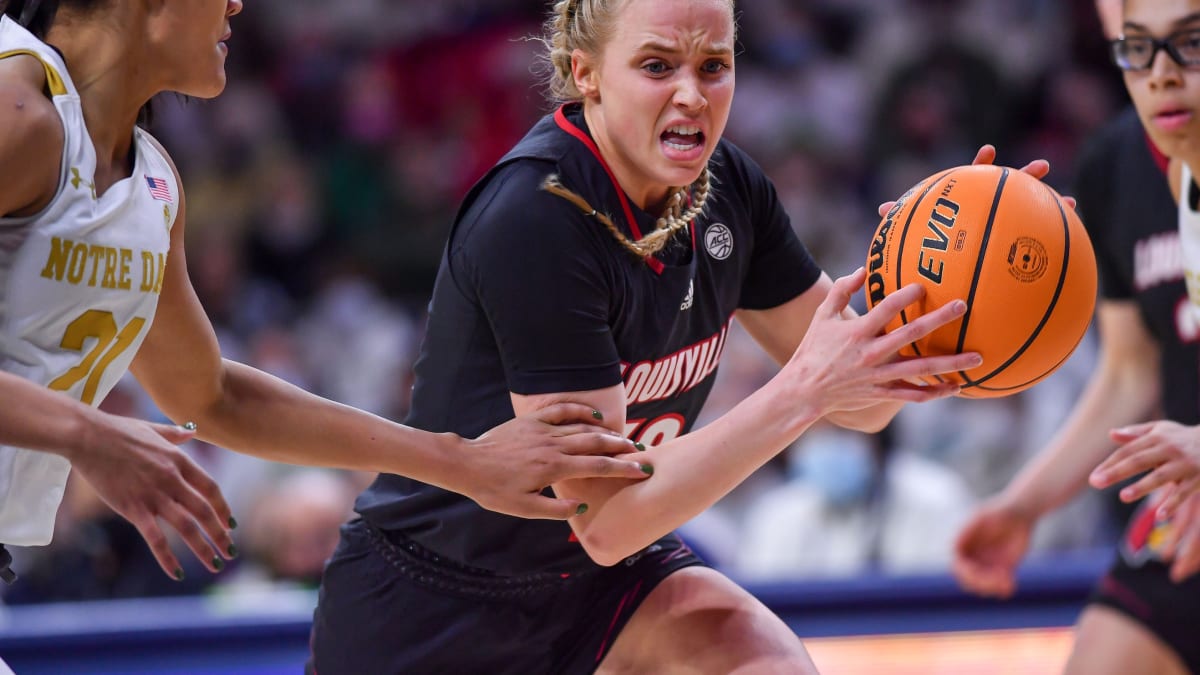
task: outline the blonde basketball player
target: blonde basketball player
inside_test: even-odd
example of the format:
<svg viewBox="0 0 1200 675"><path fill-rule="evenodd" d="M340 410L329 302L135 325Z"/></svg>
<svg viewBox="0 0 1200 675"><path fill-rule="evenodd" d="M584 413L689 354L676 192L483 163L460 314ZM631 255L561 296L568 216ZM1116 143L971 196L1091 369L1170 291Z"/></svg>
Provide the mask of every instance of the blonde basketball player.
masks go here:
<svg viewBox="0 0 1200 675"><path fill-rule="evenodd" d="M820 269L796 236L771 181L747 154L722 137L733 103L737 46L734 0L558 0L549 7L545 37L551 89L564 105L542 119L469 194L454 225L431 304L434 309L416 375L412 424L440 424L469 391L474 405L454 422L461 429L491 421L502 405L530 411L564 400L581 401L604 411L609 424L644 443L655 460L655 477L640 484L570 480L553 486L556 492L586 499L593 508L569 524L522 521L488 514L435 487L383 474L356 502L362 518L343 527L341 543L326 568L313 630L311 671L324 675L370 673L809 673L815 670L798 637L761 602L700 560L673 531L731 490L820 418L866 430L881 428L903 404L957 393L956 385L911 386L906 378L979 365L978 353L895 361L900 345L962 315L966 303L953 301L888 334L886 321L922 295L917 284L899 290L860 318L846 305L866 279L862 270L834 281ZM716 421L690 432L710 390L733 316L782 367L777 376Z"/></svg>
<svg viewBox="0 0 1200 675"><path fill-rule="evenodd" d="M242 10L242 0L9 0L0 25L0 545L48 544L68 473L74 466L111 506L138 528L167 574L183 575L158 521L176 530L211 571L234 553L230 530L236 523L216 485L175 446L196 434L214 444L285 462L407 474L467 495L488 508L526 517L566 519L582 508L580 500L542 497L542 487L573 476L644 478L640 463L608 457L633 450L628 441L580 422L599 421L591 407L564 404L544 414L508 422L473 440L415 430L309 394L245 365L222 360L212 329L189 283L183 250L185 198L175 167L162 147L135 123L149 98L164 90L210 98L223 90L230 19ZM102 414L95 407L128 368L172 420L196 422L198 431Z"/></svg>

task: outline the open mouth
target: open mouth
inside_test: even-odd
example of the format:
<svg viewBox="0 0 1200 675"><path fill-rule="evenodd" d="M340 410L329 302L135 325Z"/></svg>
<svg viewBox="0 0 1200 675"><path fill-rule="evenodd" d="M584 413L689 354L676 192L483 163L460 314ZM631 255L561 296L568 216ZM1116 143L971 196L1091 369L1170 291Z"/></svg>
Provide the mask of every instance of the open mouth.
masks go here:
<svg viewBox="0 0 1200 675"><path fill-rule="evenodd" d="M660 137L663 143L668 147L674 150L684 152L693 150L704 145L705 136L698 126L690 125L674 125L665 130Z"/></svg>

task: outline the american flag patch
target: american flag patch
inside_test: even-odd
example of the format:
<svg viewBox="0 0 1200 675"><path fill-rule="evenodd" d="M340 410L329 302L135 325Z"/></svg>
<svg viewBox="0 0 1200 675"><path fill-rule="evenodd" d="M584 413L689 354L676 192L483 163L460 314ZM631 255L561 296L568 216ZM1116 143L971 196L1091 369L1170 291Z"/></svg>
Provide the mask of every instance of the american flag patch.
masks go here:
<svg viewBox="0 0 1200 675"><path fill-rule="evenodd" d="M154 199L169 202L173 201L168 184L165 180L157 177L144 176L150 193Z"/></svg>

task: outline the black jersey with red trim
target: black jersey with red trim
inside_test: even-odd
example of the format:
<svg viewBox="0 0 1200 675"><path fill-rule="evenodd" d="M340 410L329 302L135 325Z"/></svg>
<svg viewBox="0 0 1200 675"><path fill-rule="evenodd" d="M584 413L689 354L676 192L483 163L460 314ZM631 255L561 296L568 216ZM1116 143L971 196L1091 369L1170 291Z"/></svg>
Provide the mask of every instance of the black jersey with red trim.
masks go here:
<svg viewBox="0 0 1200 675"><path fill-rule="evenodd" d="M1178 213L1165 176L1166 160L1149 141L1134 110L1130 108L1109 124L1081 154L1075 189L1082 220L1094 244L1101 281L1101 293L1105 299L1136 302L1143 321L1161 349L1161 400L1163 417L1188 425L1200 423L1200 326L1189 309L1178 229Z"/></svg>
<svg viewBox="0 0 1200 675"><path fill-rule="evenodd" d="M709 163L713 187L705 212L653 259L641 259L623 247L596 217L540 187L551 174L635 239L655 227L655 218L637 208L618 186L588 134L579 105L568 105L544 119L470 191L455 221L435 285L407 423L421 429L475 437L514 416L510 392L526 395L601 389L624 383L627 395L627 436L653 446L689 431L711 388L735 309L766 309L782 305L811 287L822 273L794 232L770 181L749 156L722 139ZM489 512L463 496L396 475L383 474L357 499L356 510L377 528L397 532L438 554L476 568L503 574L575 571L592 565L565 522L520 519Z"/></svg>

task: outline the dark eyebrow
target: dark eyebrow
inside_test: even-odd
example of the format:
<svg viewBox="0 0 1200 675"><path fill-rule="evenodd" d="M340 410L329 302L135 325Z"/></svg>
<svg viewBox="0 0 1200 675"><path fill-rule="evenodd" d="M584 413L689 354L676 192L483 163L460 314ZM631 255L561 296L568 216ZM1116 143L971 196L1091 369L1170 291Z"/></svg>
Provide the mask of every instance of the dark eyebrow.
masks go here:
<svg viewBox="0 0 1200 675"><path fill-rule="evenodd" d="M1187 25L1200 22L1200 12L1194 12L1183 17L1177 20L1172 23L1172 29L1176 30ZM1123 29L1129 30L1133 30L1146 33L1150 32L1146 26L1127 20L1123 24Z"/></svg>

